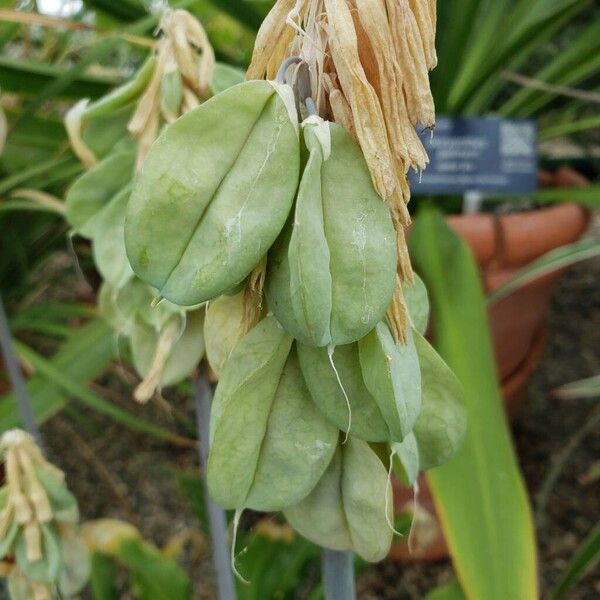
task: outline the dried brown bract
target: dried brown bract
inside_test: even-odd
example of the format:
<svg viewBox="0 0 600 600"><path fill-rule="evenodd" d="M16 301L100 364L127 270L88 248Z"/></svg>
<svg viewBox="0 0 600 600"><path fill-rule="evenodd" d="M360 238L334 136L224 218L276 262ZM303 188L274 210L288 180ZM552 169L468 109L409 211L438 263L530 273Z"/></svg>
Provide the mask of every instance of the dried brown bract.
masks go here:
<svg viewBox="0 0 600 600"><path fill-rule="evenodd" d="M359 143L369 166L374 185L381 197L389 202L398 237L399 278L403 281L412 281L412 270L406 246L404 229L411 223L406 205L411 197L406 174L411 168L421 172L429 162L415 126L430 128L435 127L435 110L429 82L429 72L437 63L435 44L436 22L436 0L278 0L265 21L258 35L252 61L247 75L249 79L274 78L281 64L290 57L299 56L308 70L312 98L320 115L341 124ZM389 313L399 339L406 322L406 310L400 288ZM299 68L288 69L288 82L295 86Z"/></svg>

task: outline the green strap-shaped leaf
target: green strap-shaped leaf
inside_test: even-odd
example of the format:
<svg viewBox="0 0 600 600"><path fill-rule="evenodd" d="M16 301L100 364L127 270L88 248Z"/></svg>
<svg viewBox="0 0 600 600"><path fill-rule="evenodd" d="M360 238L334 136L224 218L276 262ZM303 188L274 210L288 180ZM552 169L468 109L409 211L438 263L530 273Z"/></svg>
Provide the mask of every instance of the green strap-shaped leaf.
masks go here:
<svg viewBox="0 0 600 600"><path fill-rule="evenodd" d="M162 296L180 305L195 305L227 292L248 275L275 240L287 219L298 183L299 144L295 112L290 88L263 81L252 81L230 88L184 116L164 131L148 154L130 201L126 227L127 251L134 271L145 281L159 290Z"/></svg>
<svg viewBox="0 0 600 600"><path fill-rule="evenodd" d="M294 337L305 344L319 347L349 344L366 335L383 317L391 301L396 280L397 250L389 208L376 193L365 161L359 147L342 127L313 118L304 124L304 138L308 156L302 176L296 202L295 214L270 255L266 287L269 305L278 319Z"/></svg>
<svg viewBox="0 0 600 600"><path fill-rule="evenodd" d="M326 548L340 551L353 550L366 561L375 562L383 559L388 554L392 539L392 493L386 470L376 454L365 442L350 437L346 443L338 447L327 470L313 491L300 503L285 510L284 514L292 526L306 538Z"/></svg>
<svg viewBox="0 0 600 600"><path fill-rule="evenodd" d="M211 420L211 449L208 465L208 484L212 497L225 508L250 508L263 511L279 510L296 503L306 496L319 480L330 461L336 446L338 430L326 420L314 404L303 380L295 350L290 353L293 340L278 324L272 316L258 324L238 345L224 368L214 399Z"/></svg>
<svg viewBox="0 0 600 600"><path fill-rule="evenodd" d="M414 263L429 289L435 323L435 342L440 354L456 374L464 387L468 426L464 446L452 461L431 471L428 477L459 578L467 599L504 600L508 598L531 600L538 599L535 539L530 506L511 441L498 387L483 294L477 267L467 246L449 229L440 213L431 208L423 208L411 230L410 245Z"/></svg>

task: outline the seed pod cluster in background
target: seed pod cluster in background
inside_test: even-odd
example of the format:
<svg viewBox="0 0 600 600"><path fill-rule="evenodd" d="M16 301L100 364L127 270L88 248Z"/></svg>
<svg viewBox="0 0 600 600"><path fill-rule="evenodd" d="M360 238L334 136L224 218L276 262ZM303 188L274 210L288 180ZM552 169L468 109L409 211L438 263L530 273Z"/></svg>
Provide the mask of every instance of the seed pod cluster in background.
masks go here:
<svg viewBox="0 0 600 600"><path fill-rule="evenodd" d="M0 561L7 578L10 595L13 600L52 600L58 591L62 597L69 598L76 596L87 583L90 571L88 552L79 534L79 512L76 500L66 487L63 473L46 461L30 435L20 430L9 430L0 438L0 453L5 471L6 484L0 489Z"/></svg>
<svg viewBox="0 0 600 600"><path fill-rule="evenodd" d="M106 182L93 168L85 176L104 183L104 191L85 194L74 185L71 216L75 229L93 239L97 227L118 242L110 247L95 239L97 263L111 251L127 258L122 269L106 269L101 305L116 329L131 339L136 366L148 375L139 394L183 375L195 341L204 350L219 381L212 409L207 477L210 494L224 509L282 511L299 532L324 547L354 550L367 561L383 559L391 543L393 526L390 474L393 468L405 483L413 484L419 472L448 460L458 450L466 427L460 384L424 337L429 311L425 286L411 271L404 239L404 226L408 225L406 173L410 167L425 168L427 159L414 126L433 126L434 117L427 72L435 63L435 10L428 2L369 0L278 0L261 30L247 80L225 90L171 122L180 95L174 87L185 78L185 65L179 64L180 79L167 70L161 109L168 124L139 162L140 147L127 142L115 149L140 167L135 179ZM163 300L151 311L148 300L154 293Z"/></svg>
<svg viewBox="0 0 600 600"><path fill-rule="evenodd" d="M184 308L164 300L159 302L159 292L136 276L130 264L125 243L125 221L135 173L141 168L150 147L163 129L225 87L229 81L242 81L241 72L215 62L214 53L199 22L184 10L166 11L161 22L162 35L152 54L128 83L90 104L86 99L74 106L66 117L66 125L73 148L88 170L73 183L65 199L66 215L74 234L90 240L95 265L103 280L99 295L99 310L121 338L129 343L133 365L144 380L135 391L135 399L146 403L160 387L176 384L190 375L204 355L203 328L204 309L200 310L191 303Z"/></svg>

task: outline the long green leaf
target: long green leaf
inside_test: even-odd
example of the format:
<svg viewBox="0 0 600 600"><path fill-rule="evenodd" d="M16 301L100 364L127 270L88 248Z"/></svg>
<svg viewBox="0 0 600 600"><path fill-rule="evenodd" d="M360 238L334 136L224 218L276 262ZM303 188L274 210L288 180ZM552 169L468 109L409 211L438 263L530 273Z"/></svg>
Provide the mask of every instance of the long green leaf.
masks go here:
<svg viewBox="0 0 600 600"><path fill-rule="evenodd" d="M453 112L466 110L470 113L480 112L486 103L481 99L482 95L489 99L490 95L489 89L485 89L485 84L502 70L521 64L526 58L532 52L587 4L590 0L563 0L550 5L542 0L537 0L532 2L518 2L511 12L506 12L506 3L498 2L489 10L478 37L487 36L477 44L477 53L469 55L466 63L461 70L449 95L448 106Z"/></svg>
<svg viewBox="0 0 600 600"><path fill-rule="evenodd" d="M437 588L427 595L424 600L464 600L465 598L464 594L457 579L452 581Z"/></svg>
<svg viewBox="0 0 600 600"><path fill-rule="evenodd" d="M591 25L584 29L582 33L549 63L531 77L536 80L547 84L569 86L575 85L589 76L595 74L600 66L600 20L595 20ZM555 95L546 91L524 87L516 93L499 108L498 112L504 116L530 116L545 106L553 99Z"/></svg>
<svg viewBox="0 0 600 600"><path fill-rule="evenodd" d="M488 302L495 302L507 296L531 282L551 273L585 260L600 256L600 239L585 239L570 245L561 247L549 252L521 270L507 282L490 294Z"/></svg>
<svg viewBox="0 0 600 600"><path fill-rule="evenodd" d="M0 79L3 91L26 95L36 95L45 87L71 74L72 70L47 64L35 63L0 55ZM63 99L79 99L85 97L96 98L104 94L121 80L112 77L88 75L82 72L70 77L68 82L55 92L55 97Z"/></svg>
<svg viewBox="0 0 600 600"><path fill-rule="evenodd" d="M58 352L51 360L52 366L66 377L81 384L94 378L101 374L114 356L114 346L112 330L102 320L95 320L78 330L74 331L69 340L63 344ZM68 402L68 396L57 386L48 385L46 378L40 375L36 375L28 381L28 389L36 419L40 424L53 416L63 408ZM0 398L0 432L19 426L19 419L14 408L14 397L10 394Z"/></svg>
<svg viewBox="0 0 600 600"><path fill-rule="evenodd" d="M16 341L15 348L18 355L24 360L32 365L41 376L45 378L48 384L56 386L65 393L75 398L87 406L99 413L109 417L115 421L134 430L142 432L163 440L175 440L177 436L166 430L119 408L110 402L89 391L85 385L67 376L46 359L20 342Z"/></svg>
<svg viewBox="0 0 600 600"><path fill-rule="evenodd" d="M438 211L425 206L419 213L411 232L410 245L416 268L426 283L431 296L436 346L448 364L455 372L464 386L468 421L468 430L464 447L449 463L430 472L428 477L462 589L469 600L533 600L538 598L535 539L530 505L518 465L502 406L487 320L485 301L476 264L467 245L451 231Z"/></svg>
<svg viewBox="0 0 600 600"><path fill-rule="evenodd" d="M552 391L554 395L562 399L577 399L600 398L600 374L592 377L561 386Z"/></svg>
<svg viewBox="0 0 600 600"><path fill-rule="evenodd" d="M94 552L91 557L91 586L94 600L119 600L119 593L117 585L117 581L118 575L116 561L112 557L102 554Z"/></svg>
<svg viewBox="0 0 600 600"><path fill-rule="evenodd" d="M590 186L571 188L552 188L541 190L531 195L531 199L540 202L573 202L594 209L600 208L600 185L588 185Z"/></svg>
<svg viewBox="0 0 600 600"><path fill-rule="evenodd" d="M141 539L124 539L119 546L117 553L118 559L131 570L138 600L190 600L192 596L190 582L185 573L173 560L160 554L158 550Z"/></svg>
<svg viewBox="0 0 600 600"><path fill-rule="evenodd" d="M260 14L254 7L252 2L236 0L209 0L213 5L227 13L233 17L241 23L254 30L258 30L262 22L263 15ZM267 1L262 4L267 4Z"/></svg>
<svg viewBox="0 0 600 600"><path fill-rule="evenodd" d="M541 128L539 133L539 137L542 141L570 135L587 131L596 130L600 129L600 116L593 116L585 118L572 120L560 123L553 122L551 125Z"/></svg>
<svg viewBox="0 0 600 600"><path fill-rule="evenodd" d="M600 523L598 523L583 543L570 563L561 578L557 586L550 597L553 600L557 600L565 597L565 595L585 573L594 568L600 561Z"/></svg>

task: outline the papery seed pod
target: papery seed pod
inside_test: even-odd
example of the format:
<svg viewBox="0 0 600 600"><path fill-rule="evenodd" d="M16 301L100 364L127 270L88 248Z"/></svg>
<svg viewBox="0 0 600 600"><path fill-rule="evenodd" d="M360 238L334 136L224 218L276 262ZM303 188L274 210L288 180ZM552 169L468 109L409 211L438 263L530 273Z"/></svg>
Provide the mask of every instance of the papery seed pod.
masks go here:
<svg viewBox="0 0 600 600"><path fill-rule="evenodd" d="M65 200L66 216L71 226L76 233L84 237L91 239L96 231L95 220L107 207L112 199L131 182L133 175L135 158L133 149L128 145L118 147L108 156L92 168L79 177L68 190Z"/></svg>
<svg viewBox="0 0 600 600"><path fill-rule="evenodd" d="M314 404L303 380L292 339L277 323L273 317L268 317L259 323L236 347L224 368L215 395L211 418L211 447L207 470L208 485L212 497L224 508L250 508L263 511L278 510L298 502L307 495L321 477L330 461L337 442L338 430L326 420Z"/></svg>
<svg viewBox="0 0 600 600"><path fill-rule="evenodd" d="M298 181L299 159L299 144L295 110L289 88L262 81L241 84L222 93L185 115L164 132L149 153L130 200L125 231L127 250L132 267L139 277L157 289L162 296L182 306L195 305L225 293L245 278L269 248L281 230L289 213Z"/></svg>
<svg viewBox="0 0 600 600"><path fill-rule="evenodd" d="M298 532L311 541L326 548L341 551L352 550L365 560L371 562L382 560L388 554L392 540L393 501L391 487L386 470L376 454L366 443L350 437L345 444L338 446L329 467L313 491L300 503L283 511L285 517Z"/></svg>
<svg viewBox="0 0 600 600"><path fill-rule="evenodd" d="M244 293L239 293L231 296L223 296L209 303L206 312L204 327L204 334L206 346L206 356L211 368L217 376L221 374L229 357L241 339L244 314Z"/></svg>
<svg viewBox="0 0 600 600"><path fill-rule="evenodd" d="M297 339L306 344L321 347L351 343L361 338L381 320L391 300L396 279L396 247L394 230L388 207L381 199L373 187L367 166L359 148L344 129L312 116L303 126L307 157L296 200L295 213L270 255L266 285L269 306L283 326Z"/></svg>
<svg viewBox="0 0 600 600"><path fill-rule="evenodd" d="M204 320L204 310L200 309L171 317L160 329L156 329L137 318L130 338L133 361L137 371L145 380L135 389L134 398L140 402L146 402L151 399L157 389L180 382L191 375L203 357L205 349L203 332Z"/></svg>
<svg viewBox="0 0 600 600"><path fill-rule="evenodd" d="M375 398L391 430L394 441L401 441L411 432L421 411L421 378L418 358L411 332L407 332L406 343L396 343L387 325L379 323L376 328L358 343L360 362L366 387Z"/></svg>
<svg viewBox="0 0 600 600"><path fill-rule="evenodd" d="M466 413L464 405L464 391L456 376L432 347L419 333L414 332L415 342L418 353L422 377L422 409L414 428L414 433L419 451L421 470L428 470L447 462L456 454L462 445L466 431Z"/></svg>
<svg viewBox="0 0 600 600"><path fill-rule="evenodd" d="M395 344L387 325L380 323L378 327L357 343L338 347L330 357L326 350L298 344L298 355L305 380L315 403L337 427L353 436L372 442L401 442L411 431L419 415L421 407L421 375L415 347L412 336L408 337L405 344Z"/></svg>

